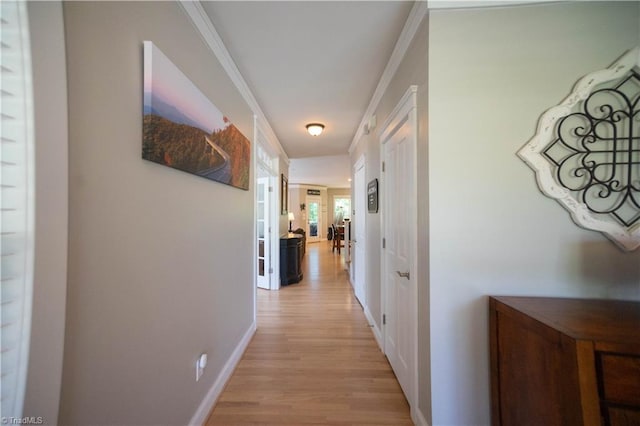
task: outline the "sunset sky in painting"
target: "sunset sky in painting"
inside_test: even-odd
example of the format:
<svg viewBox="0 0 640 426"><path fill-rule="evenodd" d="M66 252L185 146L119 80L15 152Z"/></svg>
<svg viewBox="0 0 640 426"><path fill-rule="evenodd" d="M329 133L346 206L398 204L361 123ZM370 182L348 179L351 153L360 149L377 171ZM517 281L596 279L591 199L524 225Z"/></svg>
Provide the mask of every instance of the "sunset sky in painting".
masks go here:
<svg viewBox="0 0 640 426"><path fill-rule="evenodd" d="M145 105L149 104L151 92L163 101L172 105L200 125L202 129L210 133L215 129L223 129L230 123L224 123L223 115L218 109L152 42L144 42L145 46L144 55L145 64L144 69L144 101Z"/></svg>

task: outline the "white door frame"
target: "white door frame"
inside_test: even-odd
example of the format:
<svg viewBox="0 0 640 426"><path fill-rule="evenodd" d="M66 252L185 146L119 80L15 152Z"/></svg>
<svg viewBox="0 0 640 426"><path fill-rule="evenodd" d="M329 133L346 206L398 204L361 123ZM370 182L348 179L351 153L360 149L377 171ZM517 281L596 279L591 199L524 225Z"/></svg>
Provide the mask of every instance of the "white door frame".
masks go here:
<svg viewBox="0 0 640 426"><path fill-rule="evenodd" d="M366 251L366 228L367 218L366 203L366 198L365 198L362 211L355 211L359 197L365 196L366 190L366 169L365 154L362 154L353 167L353 195L351 199L352 219L352 224L354 223L353 219L355 218L355 226L352 225L352 232L355 237L355 246L351 257L355 260L355 266L351 268L351 282L355 293L356 286L360 283L363 291L363 300L359 300L363 307L365 314L368 318L369 322L374 324L374 334L378 334L375 329L375 324L369 312L367 303L366 268L365 258L367 258ZM361 168L364 175L363 188L356 188L356 173ZM362 236L358 236L356 229L361 225L363 226L365 231ZM358 259L356 255L359 246L362 253L362 257ZM356 269L362 270L362 277L358 277ZM359 266L357 265L359 259L364 264Z"/></svg>
<svg viewBox="0 0 640 426"><path fill-rule="evenodd" d="M279 261L279 234L280 236L279 220L280 214L279 173L278 156L273 156L272 160L275 164L271 170L270 179L270 191L271 197L270 210L271 242L271 247L270 258L272 271L270 283L271 285L271 290L280 290Z"/></svg>
<svg viewBox="0 0 640 426"><path fill-rule="evenodd" d="M256 210L259 211L258 207L259 203L258 198L261 184L264 184L263 193L264 215L263 224L263 228L264 235L262 239L264 242L264 254L263 258L266 263L263 265L264 273L261 280L259 273L259 266L256 275L257 284L259 288L271 290L272 286L274 267L272 257L272 244L273 240L272 236L273 230L271 217L272 215L272 205L274 201L272 181L272 177L268 169L259 161L256 171ZM260 255L259 240L260 240L259 231L259 227L256 236L256 242L258 242L256 249L256 256L259 265ZM259 225L257 216L255 222Z"/></svg>
<svg viewBox="0 0 640 426"><path fill-rule="evenodd" d="M406 164L411 170L413 185L411 192L406 194L409 210L411 217L412 227L417 230L417 101L416 96L418 87L412 84L389 116L382 127L382 132L380 136L381 182L379 194L381 229L381 236L385 238L386 230L384 216L386 208L385 203L385 188L386 182L384 170L385 154L384 145L401 125L408 121L411 123L411 133L410 137L412 153L412 159L411 164ZM414 232L411 242L411 251L409 272L415 283L412 287L412 305L407 307L410 311L410 335L414 337L410 339L413 343L411 365L411 381L409 385L411 395L406 395L411 409L412 418L415 422L418 409L417 403L418 379L418 336L417 332L418 318L417 282L415 278L419 276L417 272L417 232ZM381 305L383 312L387 312L387 277L385 253L384 248L381 254ZM386 327L383 323L382 330L383 352L386 352Z"/></svg>
<svg viewBox="0 0 640 426"><path fill-rule="evenodd" d="M254 145L252 150L253 176L253 195L254 199L253 218L253 237L254 244L257 244L258 237L257 220L257 206L256 208L258 171L259 164L269 174L270 198L269 209L270 245L270 260L272 271L270 281L271 290L276 290L280 289L279 268L279 226L280 210L279 212L280 187L278 183L279 169L278 155L274 154L261 128L258 118L254 114ZM253 309L253 318L256 322L257 310L258 251L256 246L254 251L253 262L253 286L254 290ZM258 146L271 158L268 161L258 160Z"/></svg>

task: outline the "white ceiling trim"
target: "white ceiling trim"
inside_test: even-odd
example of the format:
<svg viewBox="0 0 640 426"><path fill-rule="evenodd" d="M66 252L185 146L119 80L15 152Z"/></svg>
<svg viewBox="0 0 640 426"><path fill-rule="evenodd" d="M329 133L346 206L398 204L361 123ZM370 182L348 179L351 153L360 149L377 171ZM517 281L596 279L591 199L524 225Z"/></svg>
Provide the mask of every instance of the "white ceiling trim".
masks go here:
<svg viewBox="0 0 640 426"><path fill-rule="evenodd" d="M289 188L298 189L315 189L323 191L329 190L327 186L308 184L289 184ZM340 189L347 189L345 188L337 188Z"/></svg>
<svg viewBox="0 0 640 426"><path fill-rule="evenodd" d="M228 51L210 19L199 1L187 0L178 0L178 3L190 19L195 27L229 76L232 81L257 118L258 126L268 142L275 151L279 153L287 164L289 164L289 159L258 103Z"/></svg>
<svg viewBox="0 0 640 426"><path fill-rule="evenodd" d="M358 129L349 147L348 151L351 155L356 148L364 133L365 125L378 106L383 96L408 49L421 23L428 11L428 5L427 1L416 1L409 15L379 82L363 117L358 127Z"/></svg>
<svg viewBox="0 0 640 426"><path fill-rule="evenodd" d="M557 3L568 2L565 0L427 0L430 9L460 9L479 8L502 7L529 5L536 5L542 3Z"/></svg>

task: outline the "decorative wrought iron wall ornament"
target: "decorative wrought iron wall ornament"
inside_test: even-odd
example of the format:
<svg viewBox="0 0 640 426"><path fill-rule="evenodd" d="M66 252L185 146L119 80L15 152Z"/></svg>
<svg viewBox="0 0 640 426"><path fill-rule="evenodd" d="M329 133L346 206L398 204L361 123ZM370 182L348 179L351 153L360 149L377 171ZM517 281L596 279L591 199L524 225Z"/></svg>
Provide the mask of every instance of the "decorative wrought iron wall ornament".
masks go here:
<svg viewBox="0 0 640 426"><path fill-rule="evenodd" d="M538 185L544 194L557 200L571 215L575 223L584 228L601 232L624 250L631 251L640 246L640 46L625 54L609 68L589 74L577 83L572 93L561 103L545 112L540 118L536 134L517 154L535 171Z"/></svg>

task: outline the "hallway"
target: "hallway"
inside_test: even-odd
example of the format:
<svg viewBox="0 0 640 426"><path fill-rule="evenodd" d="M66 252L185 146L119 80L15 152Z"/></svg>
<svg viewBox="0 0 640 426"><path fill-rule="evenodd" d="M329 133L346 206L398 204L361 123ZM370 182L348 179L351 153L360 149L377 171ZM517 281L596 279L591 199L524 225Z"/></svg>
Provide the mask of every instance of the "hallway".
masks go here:
<svg viewBox="0 0 640 426"><path fill-rule="evenodd" d="M344 425L349 424L412 425L408 405L385 357L379 349L362 310L352 291L342 256L332 252L329 242L308 244L303 266L304 279L299 283L284 287L279 291L259 290L257 300L257 331L205 425L288 424Z"/></svg>

